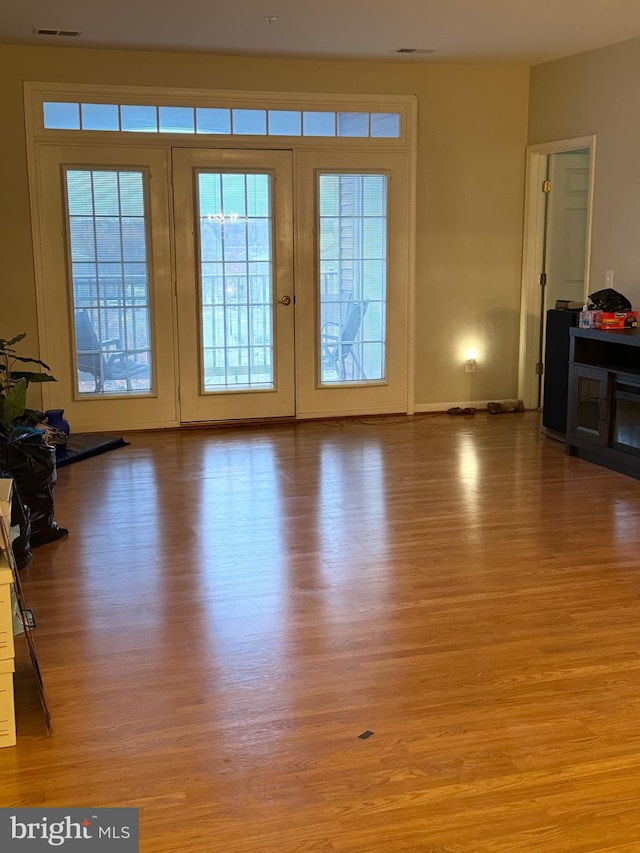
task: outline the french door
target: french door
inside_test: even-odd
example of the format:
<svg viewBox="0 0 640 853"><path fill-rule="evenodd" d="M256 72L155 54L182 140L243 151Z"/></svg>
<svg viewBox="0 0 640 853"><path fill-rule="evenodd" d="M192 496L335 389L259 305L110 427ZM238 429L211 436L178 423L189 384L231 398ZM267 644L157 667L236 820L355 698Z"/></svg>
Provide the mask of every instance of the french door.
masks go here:
<svg viewBox="0 0 640 853"><path fill-rule="evenodd" d="M295 415L294 358L294 292L291 152L279 151L177 149L173 153L174 202L176 227L177 304L178 308L181 420L186 422L291 416Z"/></svg>
<svg viewBox="0 0 640 853"><path fill-rule="evenodd" d="M295 188L292 153L288 151L188 149L173 150L173 167L180 364L181 410L183 422L299 415L307 417L406 410L406 191L403 155L376 155L306 152L295 155Z"/></svg>
<svg viewBox="0 0 640 853"><path fill-rule="evenodd" d="M59 382L43 388L46 407L65 407L75 430L123 429L254 418L310 417L407 411L407 303L409 208L408 163L404 153L222 149L46 146L40 150L39 195L42 205L42 257L49 283L40 309L44 316L42 350Z"/></svg>

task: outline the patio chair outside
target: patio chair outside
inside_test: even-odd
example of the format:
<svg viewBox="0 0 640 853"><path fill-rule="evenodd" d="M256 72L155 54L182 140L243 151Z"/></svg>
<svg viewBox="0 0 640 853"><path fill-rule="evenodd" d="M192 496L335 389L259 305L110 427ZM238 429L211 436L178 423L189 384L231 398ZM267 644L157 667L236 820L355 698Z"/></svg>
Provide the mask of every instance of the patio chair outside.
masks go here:
<svg viewBox="0 0 640 853"><path fill-rule="evenodd" d="M349 302L343 323L341 325L332 321L325 322L321 327L322 367L335 371L340 381L353 380L363 380L367 379L358 354L358 346L361 326L369 304L369 300ZM350 357L352 365L351 376L347 376L346 362Z"/></svg>
<svg viewBox="0 0 640 853"><path fill-rule="evenodd" d="M114 380L125 380L127 389L132 390L132 379L137 378L150 377L149 365L138 363L132 358L124 353L119 339L99 340L87 310L76 311L76 343L77 371L93 376L96 393L103 393L105 389L105 381Z"/></svg>

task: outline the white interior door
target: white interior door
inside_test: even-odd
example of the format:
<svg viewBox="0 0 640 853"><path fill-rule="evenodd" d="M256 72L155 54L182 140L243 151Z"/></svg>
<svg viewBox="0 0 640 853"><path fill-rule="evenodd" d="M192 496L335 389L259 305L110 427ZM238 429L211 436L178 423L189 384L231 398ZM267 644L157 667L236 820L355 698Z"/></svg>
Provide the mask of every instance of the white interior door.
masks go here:
<svg viewBox="0 0 640 853"><path fill-rule="evenodd" d="M295 414L293 233L292 216L292 153L285 151L175 149L173 153L174 199L179 340L181 421L195 422L291 416Z"/></svg>
<svg viewBox="0 0 640 853"><path fill-rule="evenodd" d="M546 321L547 311L555 308L557 300L566 300L583 303L586 299L586 281L590 168L590 150L577 150L549 153L547 164L547 188L542 270L546 275L546 284L541 290L541 318L539 362L544 364L544 355L546 351ZM544 383L540 376L538 406L544 403Z"/></svg>
<svg viewBox="0 0 640 853"><path fill-rule="evenodd" d="M401 154L302 152L296 154L296 195L297 275L296 328L297 412L300 417L401 412L407 411L407 347L409 198L407 155Z"/></svg>
<svg viewBox="0 0 640 853"><path fill-rule="evenodd" d="M63 408L74 432L170 426L177 424L177 400L175 374L175 350L167 156L165 149L70 146L40 146L38 166L40 277L48 285L39 294L41 355L50 365L57 382L43 384L43 408Z"/></svg>
<svg viewBox="0 0 640 853"><path fill-rule="evenodd" d="M550 186L547 203L547 218L545 232L546 254L545 271L548 275L545 290L545 310L554 308L557 300L585 301L585 277L587 234L587 221L589 197L590 151L568 151L549 154L548 175Z"/></svg>
<svg viewBox="0 0 640 853"><path fill-rule="evenodd" d="M518 395L529 409L541 404L541 370L547 307L554 307L556 299L563 298L581 301L589 287L590 273L590 254L596 158L596 136L592 135L529 146L527 154L527 162L521 303L521 323ZM575 256L576 260L567 278L568 287L550 284L548 295L543 292L548 288L540 286L540 274L546 272L549 280L550 271L546 270L545 247L546 233L549 215L549 194L542 190L554 163L553 157L564 154L579 155L577 163L580 173L569 187L571 196L578 190L577 211L569 230L582 236L572 243L579 246ZM551 197L558 186L558 181L554 180L551 187ZM557 248L562 251L562 237ZM572 156L566 161L571 164Z"/></svg>

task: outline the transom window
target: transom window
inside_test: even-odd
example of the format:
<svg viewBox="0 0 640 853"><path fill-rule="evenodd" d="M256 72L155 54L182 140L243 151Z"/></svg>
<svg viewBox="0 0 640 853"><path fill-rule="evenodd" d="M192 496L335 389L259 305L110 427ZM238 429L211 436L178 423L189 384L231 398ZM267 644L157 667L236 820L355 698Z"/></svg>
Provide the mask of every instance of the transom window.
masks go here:
<svg viewBox="0 0 640 853"><path fill-rule="evenodd" d="M318 110L225 108L97 103L88 103L72 101L44 101L42 105L45 130L58 130L216 135L362 138L399 138L401 133L400 114L395 112L365 112Z"/></svg>

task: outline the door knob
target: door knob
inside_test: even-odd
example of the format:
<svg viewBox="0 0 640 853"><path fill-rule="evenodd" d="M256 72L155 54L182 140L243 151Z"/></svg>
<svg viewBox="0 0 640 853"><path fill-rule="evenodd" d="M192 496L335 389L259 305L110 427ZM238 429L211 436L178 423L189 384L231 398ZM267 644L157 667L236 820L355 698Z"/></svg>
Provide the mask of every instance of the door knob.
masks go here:
<svg viewBox="0 0 640 853"><path fill-rule="evenodd" d="M286 295L281 298L283 299L276 300L277 303L280 304L287 306L291 304L292 300L290 296Z"/></svg>

